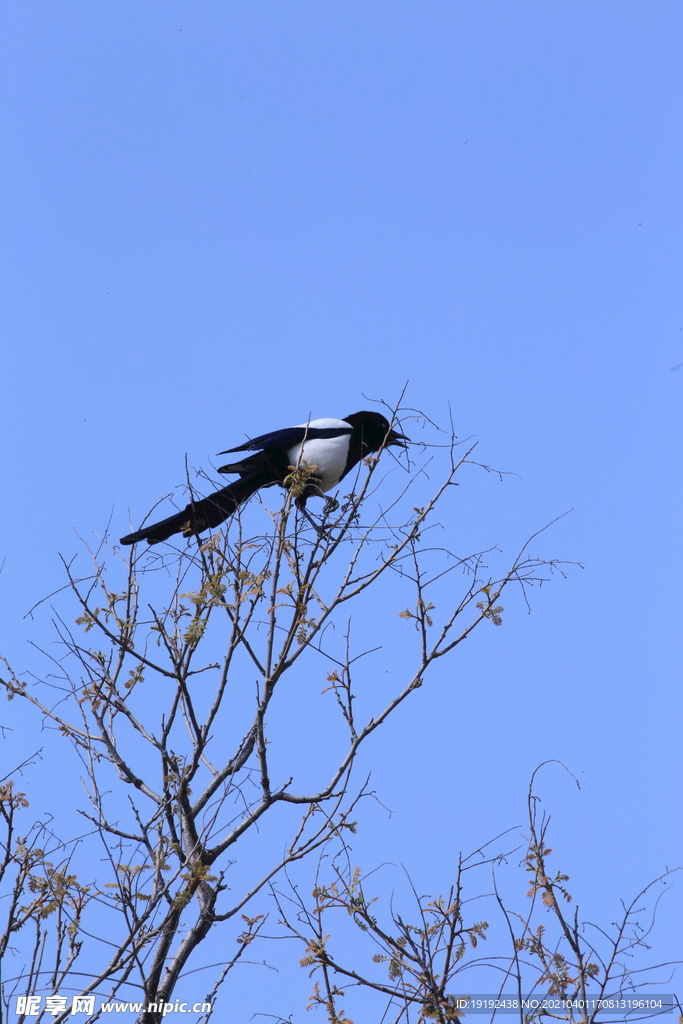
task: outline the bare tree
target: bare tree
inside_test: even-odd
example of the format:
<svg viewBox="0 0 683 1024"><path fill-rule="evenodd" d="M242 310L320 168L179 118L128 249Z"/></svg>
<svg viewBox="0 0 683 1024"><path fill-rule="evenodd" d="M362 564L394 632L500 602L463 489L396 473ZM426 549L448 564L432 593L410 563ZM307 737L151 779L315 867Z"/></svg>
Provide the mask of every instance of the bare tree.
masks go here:
<svg viewBox="0 0 683 1024"><path fill-rule="evenodd" d="M318 523L299 515L294 502L315 467L292 467L289 493L272 511L255 503L207 540L134 552L127 562L105 537L90 553L93 567L85 575L65 561L69 590L78 605L76 622L59 608L54 619L62 649L49 677L28 681L8 668L2 681L6 694L31 705L45 725L59 731L81 759L87 804L80 812L87 828L75 845L43 840L53 826L45 821L17 842L14 819L23 799L6 781L0 803L6 824L5 871L14 878L4 934L6 990L46 996L35 1019L66 1020L71 1008L60 1003L59 986L75 991L93 1022L101 1013L97 999L136 998L140 1024L160 1021L203 942L214 929L236 925L237 952L222 962L196 1019L208 1021L220 986L263 928L263 905L256 899L291 864L312 857L353 830L356 807L369 790L367 780L353 781L354 764L375 733L425 681L431 669L482 624L501 624L501 595L513 583L525 593L562 566L530 554L528 543L502 572L488 566L496 551L459 555L449 539L450 502L459 473L474 463L472 446L460 446L454 436L437 434L435 443L412 449L422 453L417 464L398 463L388 451L366 460L337 510L325 512ZM384 629L402 628L402 674L390 686L357 693L358 658L382 646ZM436 903L427 913L446 922L451 953L480 936L480 925L453 928L453 910ZM83 881L74 864L93 864L97 843L99 867ZM315 700L314 724L301 725L302 709ZM235 867L238 848L248 862ZM262 826L272 819L275 838Z"/></svg>
<svg viewBox="0 0 683 1024"><path fill-rule="evenodd" d="M516 851L489 853L491 847L504 839L501 835L458 862L454 884L446 896L419 896L412 885L415 921L408 921L392 904L385 910L358 867L354 867L349 844L337 841L319 858L316 882L310 899L293 883L273 890L282 925L306 947L300 963L316 979L308 1007L320 1006L330 1024L352 1024L340 1001L360 992L377 994L376 1018L396 1024L457 1023L473 1011L492 1022L503 1012L524 1024L544 1020L583 1024L648 1020L670 1013L677 1001L661 994L661 986L670 982L672 963L642 966L633 962L634 953L649 949L648 940L654 926L657 906L674 871L668 871L645 887L629 904L623 904L620 918L606 929L584 920L567 887L569 876L561 871L550 873L547 837L550 820L534 792L536 768L528 790L528 820L521 866L530 878L526 911L511 910L500 891L499 873ZM493 950L481 949L489 933L489 922L479 917L487 899L501 922ZM471 872L491 872L490 892L467 884ZM352 923L370 942L343 941L344 924Z"/></svg>

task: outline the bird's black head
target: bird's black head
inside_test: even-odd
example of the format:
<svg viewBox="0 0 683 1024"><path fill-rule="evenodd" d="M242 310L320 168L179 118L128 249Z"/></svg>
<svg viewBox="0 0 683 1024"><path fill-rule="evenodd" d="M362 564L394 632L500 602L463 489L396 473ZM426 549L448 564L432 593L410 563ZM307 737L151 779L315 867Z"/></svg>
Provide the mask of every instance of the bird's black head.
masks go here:
<svg viewBox="0 0 683 1024"><path fill-rule="evenodd" d="M404 435L390 428L390 422L381 414L374 411L360 411L344 417L345 421L361 432L363 446L369 452L378 451L384 443L387 447L391 445L406 448L409 439Z"/></svg>

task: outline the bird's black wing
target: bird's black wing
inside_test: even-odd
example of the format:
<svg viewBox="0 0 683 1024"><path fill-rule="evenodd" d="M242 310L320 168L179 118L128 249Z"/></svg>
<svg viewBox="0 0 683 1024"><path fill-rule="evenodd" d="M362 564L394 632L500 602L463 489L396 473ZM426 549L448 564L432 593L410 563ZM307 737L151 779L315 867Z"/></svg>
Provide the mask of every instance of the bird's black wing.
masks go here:
<svg viewBox="0 0 683 1024"><path fill-rule="evenodd" d="M219 467L218 472L223 474L238 473L243 476L259 475L264 481L270 478L273 483L282 479L287 472L288 459L286 455L287 449L278 447L250 454L233 463Z"/></svg>
<svg viewBox="0 0 683 1024"><path fill-rule="evenodd" d="M334 427L320 428L305 426L296 426L283 429L259 436L243 444L219 453L224 454L242 451L260 451L277 447L289 448L307 439L322 439L338 437L344 434L352 434L352 426L344 428Z"/></svg>

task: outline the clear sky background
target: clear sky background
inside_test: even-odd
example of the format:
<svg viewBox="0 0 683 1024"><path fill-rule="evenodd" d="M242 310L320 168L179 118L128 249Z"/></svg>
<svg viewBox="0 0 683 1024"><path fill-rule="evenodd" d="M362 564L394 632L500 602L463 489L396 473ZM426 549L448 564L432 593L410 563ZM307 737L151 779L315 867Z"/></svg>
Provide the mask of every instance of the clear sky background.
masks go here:
<svg viewBox="0 0 683 1024"><path fill-rule="evenodd" d="M358 844L363 866L389 859L407 864L427 892L446 886L454 855L523 820L526 785L537 763L560 757L582 781L580 793L558 772L545 774L540 790L554 815L553 845L586 914L609 923L625 899L668 866L681 864L680 479L683 305L681 288L683 9L678 1L500 0L219 2L3 0L2 9L2 502L0 506L2 645L18 669L34 663L27 642L51 643L47 620L24 620L28 607L63 583L58 554L73 555L82 536L103 531L111 514L117 537L184 478L184 456L196 467L244 437L316 416L339 416L368 406L363 394L393 400L409 379L408 399L442 422L451 403L457 433L478 438L481 460L519 476L472 479L459 490L464 547L499 544L510 557L530 533L572 508L543 540L543 553L584 563L534 597L532 615L515 605L500 629L488 628L378 738L374 783L393 816L377 816ZM664 904L653 941L655 961L683 957L681 881ZM37 741L7 707L1 713L18 745Z"/></svg>

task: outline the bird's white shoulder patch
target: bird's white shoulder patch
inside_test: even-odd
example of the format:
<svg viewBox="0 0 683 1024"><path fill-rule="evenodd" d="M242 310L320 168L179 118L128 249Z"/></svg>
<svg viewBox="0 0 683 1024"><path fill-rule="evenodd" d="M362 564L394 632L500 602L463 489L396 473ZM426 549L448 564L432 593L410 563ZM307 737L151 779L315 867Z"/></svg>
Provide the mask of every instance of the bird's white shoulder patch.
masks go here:
<svg viewBox="0 0 683 1024"><path fill-rule="evenodd" d="M312 420L307 423L295 425L300 427L327 428L346 428L351 429L351 425L344 420L332 418L323 418Z"/></svg>
<svg viewBox="0 0 683 1024"><path fill-rule="evenodd" d="M345 421L332 418L322 418L297 426L316 428L335 428L348 431L339 436L325 439L308 439L304 443L293 446L287 454L291 465L300 465L304 463L310 466L314 465L318 468L315 475L320 479L321 490L327 491L338 484L345 471L349 448L351 425Z"/></svg>

